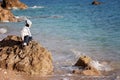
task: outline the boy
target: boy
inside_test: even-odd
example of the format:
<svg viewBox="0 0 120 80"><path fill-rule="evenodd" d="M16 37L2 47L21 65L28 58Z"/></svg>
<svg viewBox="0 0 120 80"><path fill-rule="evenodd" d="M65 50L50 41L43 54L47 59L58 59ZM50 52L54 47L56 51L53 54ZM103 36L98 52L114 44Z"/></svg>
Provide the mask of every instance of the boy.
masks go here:
<svg viewBox="0 0 120 80"><path fill-rule="evenodd" d="M30 30L30 26L31 28L32 22L31 21L27 19L25 22L25 25L21 31L21 34L23 42L23 46L29 45L27 44L32 40L32 36Z"/></svg>

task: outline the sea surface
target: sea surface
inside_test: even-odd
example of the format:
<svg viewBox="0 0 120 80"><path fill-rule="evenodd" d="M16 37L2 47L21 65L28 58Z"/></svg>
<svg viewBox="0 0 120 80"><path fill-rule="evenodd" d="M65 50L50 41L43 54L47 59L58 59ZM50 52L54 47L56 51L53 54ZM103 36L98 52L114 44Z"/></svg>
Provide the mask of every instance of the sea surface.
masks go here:
<svg viewBox="0 0 120 80"><path fill-rule="evenodd" d="M32 22L31 32L33 36L33 39L39 42L45 47L52 52L53 59L55 68L57 70L66 70L65 74L70 73L66 71L71 68L70 66L74 65L80 55L86 55L92 57L92 59L99 61L106 61L115 63L119 64L120 58L120 0L98 0L103 3L102 4L96 6L91 4L93 0L20 0L29 6L29 8L25 10L12 10L13 14L17 16L23 18L29 18ZM0 23L0 27L4 27L9 31L5 34L0 34L1 39L8 35L12 34L15 35L20 35L20 31L24 25L25 24L22 20L22 22L12 23ZM120 67L119 70L117 65L117 67L114 65L119 72L116 73L120 74Z"/></svg>

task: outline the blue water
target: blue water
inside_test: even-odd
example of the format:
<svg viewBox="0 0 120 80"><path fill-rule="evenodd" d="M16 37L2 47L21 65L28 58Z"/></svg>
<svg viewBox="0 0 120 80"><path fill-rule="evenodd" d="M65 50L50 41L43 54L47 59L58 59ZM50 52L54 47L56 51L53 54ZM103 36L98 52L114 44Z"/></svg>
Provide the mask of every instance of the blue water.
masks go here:
<svg viewBox="0 0 120 80"><path fill-rule="evenodd" d="M88 55L94 58L94 59L113 60L120 60L120 4L119 6L120 0L98 0L103 3L102 4L97 6L91 5L92 0L39 0L20 0L29 6L29 8L25 10L13 10L14 15L19 16L27 16L33 23L31 30L32 33L35 40L39 41L40 43L51 51L55 60L59 60L67 58L71 58L71 59L76 56L78 56L82 54ZM10 23L6 24L9 28L9 25L12 29L16 29L8 34L18 33L20 29L24 26L24 22L21 22L17 23ZM80 52L78 53L74 53L74 51ZM36 7L34 9L34 6L38 6Z"/></svg>

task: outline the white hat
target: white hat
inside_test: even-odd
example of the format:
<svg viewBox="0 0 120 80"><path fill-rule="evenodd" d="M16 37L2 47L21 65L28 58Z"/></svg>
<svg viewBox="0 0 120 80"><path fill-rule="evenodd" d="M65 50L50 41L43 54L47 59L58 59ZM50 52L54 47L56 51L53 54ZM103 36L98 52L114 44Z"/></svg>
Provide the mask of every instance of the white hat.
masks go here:
<svg viewBox="0 0 120 80"><path fill-rule="evenodd" d="M27 18L25 22L30 26L32 25L32 22L28 19Z"/></svg>

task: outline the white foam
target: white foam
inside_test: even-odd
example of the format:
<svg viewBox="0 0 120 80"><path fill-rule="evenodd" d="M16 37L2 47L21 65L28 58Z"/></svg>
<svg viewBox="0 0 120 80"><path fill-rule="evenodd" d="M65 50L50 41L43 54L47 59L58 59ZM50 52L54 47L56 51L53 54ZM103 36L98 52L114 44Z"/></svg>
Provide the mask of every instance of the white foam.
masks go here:
<svg viewBox="0 0 120 80"><path fill-rule="evenodd" d="M40 8L44 8L44 6L35 6L37 5L34 6L29 8L35 9Z"/></svg>
<svg viewBox="0 0 120 80"><path fill-rule="evenodd" d="M0 34L3 34L7 32L7 29L5 28L0 28Z"/></svg>
<svg viewBox="0 0 120 80"><path fill-rule="evenodd" d="M90 62L91 63L89 64L98 70L103 71L111 71L113 69L107 64L102 64L98 62L100 61L94 61L94 60Z"/></svg>

